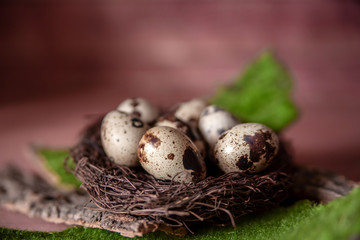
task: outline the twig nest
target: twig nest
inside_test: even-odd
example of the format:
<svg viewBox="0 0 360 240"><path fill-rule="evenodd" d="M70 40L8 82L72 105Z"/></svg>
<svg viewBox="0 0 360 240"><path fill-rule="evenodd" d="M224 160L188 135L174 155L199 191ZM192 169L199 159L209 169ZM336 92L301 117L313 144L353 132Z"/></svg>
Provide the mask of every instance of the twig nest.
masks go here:
<svg viewBox="0 0 360 240"><path fill-rule="evenodd" d="M151 175L158 179L165 180L172 180L176 182L197 182L204 179L206 176L206 165L199 151L192 141L184 134L180 131L170 127L160 126L158 127L154 127L146 131L146 132L139 142L138 153L138 158L139 156L141 166Z"/></svg>
<svg viewBox="0 0 360 240"><path fill-rule="evenodd" d="M188 124L193 128L197 128L198 123L202 110L207 106L207 102L205 100L198 98L196 98L191 100L184 102L178 104L176 109L174 113L175 117Z"/></svg>
<svg viewBox="0 0 360 240"><path fill-rule="evenodd" d="M101 125L101 142L105 152L108 157L114 162L118 164L130 167L134 167L139 165L137 154L138 143L145 132L148 128L148 125L137 118L133 117L127 113L121 112L115 110L108 113L104 118Z"/></svg>
<svg viewBox="0 0 360 240"><path fill-rule="evenodd" d="M225 110L217 106L213 105L208 105L202 112L200 116L199 123L199 130L201 131L202 135L207 142L212 149L222 133L223 134L226 131L239 123L239 122L232 114Z"/></svg>
<svg viewBox="0 0 360 240"><path fill-rule="evenodd" d="M279 148L279 140L275 132L266 126L258 123L246 123L244 124L240 124L235 126L221 135L215 146L214 151L216 161L221 169L226 173L231 172L236 172L256 173L261 171L270 165L271 162L278 152Z"/></svg>
<svg viewBox="0 0 360 240"><path fill-rule="evenodd" d="M198 222L224 224L230 220L234 225L234 220L248 213L261 212L273 208L287 198L291 192L294 167L284 145L280 144L279 150L270 167L261 174L239 174L239 172L231 172L219 176L216 172L209 171L208 176L203 180L195 183L190 181L204 178L206 172L204 163L189 139L176 129L163 127L162 133L158 133L157 127L148 131L162 141L160 142L146 133L145 134L139 147L139 155L143 154L150 163L154 170L139 168L131 168L111 162L109 157L104 153L101 138L101 120L98 120L87 128L80 143L71 150L71 156L77 164L75 174L83 183L82 185L90 195L93 201L104 211L115 214L123 214L138 218L139 223L145 218L156 224L173 227L175 221L177 227L185 227ZM154 177L169 179L170 165L175 165L171 174L175 174L173 180L192 182L188 184L177 184L171 181L155 180ZM175 141L174 147L171 138L176 138L173 134L180 135ZM160 154L159 148L166 148L170 151L164 151ZM188 177L179 179L185 173ZM251 136L255 134L245 134ZM161 173L159 167L163 169Z"/></svg>
<svg viewBox="0 0 360 240"><path fill-rule="evenodd" d="M129 98L120 103L118 107L117 108L118 111L121 111L132 115L138 118L147 123L153 122L158 116L159 114L159 109L148 101L142 98Z"/></svg>

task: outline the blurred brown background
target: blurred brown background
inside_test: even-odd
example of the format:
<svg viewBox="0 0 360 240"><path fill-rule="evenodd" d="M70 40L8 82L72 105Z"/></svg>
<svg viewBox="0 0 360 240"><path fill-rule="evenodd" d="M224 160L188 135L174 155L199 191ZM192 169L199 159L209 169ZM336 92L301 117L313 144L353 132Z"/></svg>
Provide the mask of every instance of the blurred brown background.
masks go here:
<svg viewBox="0 0 360 240"><path fill-rule="evenodd" d="M285 137L292 142L295 159L298 163L336 171L354 180L360 180L360 96L360 3L356 1L313 1L309 0L301 1L162 1L158 0L144 1L86 1L0 1L0 169L9 161L29 170L35 170L26 156L29 143L44 144L56 147L65 147L74 144L82 127L89 121L85 116L105 112L117 106L120 101L128 97L142 96L164 107L193 97L213 94L217 86L230 82L248 61L267 48L274 49L281 61L285 62L295 78L294 98L302 112L299 120L285 131ZM0 210L0 226L42 230L53 230L65 228Z"/></svg>

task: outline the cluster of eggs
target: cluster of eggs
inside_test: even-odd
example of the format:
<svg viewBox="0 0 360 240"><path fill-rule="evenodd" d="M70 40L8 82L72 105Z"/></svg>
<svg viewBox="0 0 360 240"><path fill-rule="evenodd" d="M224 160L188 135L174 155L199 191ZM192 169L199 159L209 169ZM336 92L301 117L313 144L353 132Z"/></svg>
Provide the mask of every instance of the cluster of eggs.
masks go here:
<svg viewBox="0 0 360 240"><path fill-rule="evenodd" d="M134 98L123 101L115 110L108 112L101 123L101 139L104 150L108 157L117 164L133 167L141 166L146 171L157 179L166 180L172 180L176 182L197 182L206 178L206 167L205 158L213 159L223 172L257 173L265 169L276 155L279 148L279 140L277 136L270 128L258 123L242 123L227 111L214 105L208 105L204 99L194 99L178 104L165 113L160 115L160 110L143 98Z"/></svg>

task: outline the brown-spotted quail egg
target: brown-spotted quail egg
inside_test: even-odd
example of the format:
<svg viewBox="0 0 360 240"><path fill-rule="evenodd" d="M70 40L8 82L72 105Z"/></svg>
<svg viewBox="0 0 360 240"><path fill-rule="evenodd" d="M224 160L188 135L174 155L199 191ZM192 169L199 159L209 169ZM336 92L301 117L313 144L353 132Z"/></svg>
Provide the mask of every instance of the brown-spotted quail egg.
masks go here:
<svg viewBox="0 0 360 240"><path fill-rule="evenodd" d="M204 143L199 134L197 134L197 129L194 129L190 127L190 126L174 116L173 114L169 113L167 113L157 119L155 126L165 126L174 128L182 132L193 141L193 142L200 152L203 157L205 157L206 153L206 148Z"/></svg>
<svg viewBox="0 0 360 240"><path fill-rule="evenodd" d="M231 113L219 107L214 105L210 105L205 108L202 112L200 116L199 123L199 130L201 131L202 135L212 149L219 138L222 133L231 128L239 123L237 119L234 118Z"/></svg>
<svg viewBox="0 0 360 240"><path fill-rule="evenodd" d="M129 98L120 103L118 107L117 108L118 111L121 111L132 115L138 118L147 123L149 123L153 121L158 117L159 113L159 109L146 100L142 98Z"/></svg>
<svg viewBox="0 0 360 240"><path fill-rule="evenodd" d="M235 126L221 135L215 146L214 150L215 158L219 166L225 173L237 171L239 172L254 173L261 171L268 167L272 160L277 154L279 147L279 139L273 130L264 125L256 123L246 123L244 124L240 124Z"/></svg>
<svg viewBox="0 0 360 240"><path fill-rule="evenodd" d="M197 148L187 136L180 131L170 127L160 126L158 127L154 127L146 131L146 132L139 142L138 155L141 165L147 172L155 177L155 178L163 180L173 180L176 182L196 182L206 178L206 166L204 161Z"/></svg>
<svg viewBox="0 0 360 240"><path fill-rule="evenodd" d="M126 113L114 110L108 113L104 118L102 122L101 129L101 141L105 152L108 157L117 164L124 165L129 167L133 167L139 165L137 154L138 143L145 132L148 128L147 124L136 118Z"/></svg>
<svg viewBox="0 0 360 240"><path fill-rule="evenodd" d="M165 126L174 128L182 132L186 135L191 138L192 133L190 127L185 123L179 119L174 116L174 114L170 113L166 113L158 118L155 124L155 126Z"/></svg>
<svg viewBox="0 0 360 240"><path fill-rule="evenodd" d="M177 118L188 124L192 127L195 128L197 127L199 118L202 111L207 105L207 103L205 100L198 98L194 99L193 99L186 102L179 103L174 114Z"/></svg>

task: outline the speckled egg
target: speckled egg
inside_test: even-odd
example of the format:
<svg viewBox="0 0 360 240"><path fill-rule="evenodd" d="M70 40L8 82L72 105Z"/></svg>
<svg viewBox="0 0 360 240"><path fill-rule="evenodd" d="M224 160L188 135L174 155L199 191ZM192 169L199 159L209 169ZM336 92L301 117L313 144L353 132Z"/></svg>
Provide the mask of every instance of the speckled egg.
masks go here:
<svg viewBox="0 0 360 240"><path fill-rule="evenodd" d="M219 138L222 133L236 125L240 123L232 114L225 110L219 107L214 105L210 105L205 108L202 112L200 116L199 123L199 130L201 131L202 135L207 142L212 149Z"/></svg>
<svg viewBox="0 0 360 240"><path fill-rule="evenodd" d="M200 136L200 134L198 134L197 129L191 128L190 126L174 116L173 114L169 113L167 113L157 119L155 126L165 126L174 128L182 132L193 141L193 142L200 152L203 157L205 157L206 153L206 148L205 144Z"/></svg>
<svg viewBox="0 0 360 240"><path fill-rule="evenodd" d="M129 98L120 103L118 107L117 108L118 111L121 111L132 115L138 118L147 123L149 123L153 121L158 117L159 113L159 109L146 100L142 98Z"/></svg>
<svg viewBox="0 0 360 240"><path fill-rule="evenodd" d="M205 100L198 98L194 99L193 99L186 102L179 103L176 108L174 115L179 119L188 124L192 127L195 128L197 127L199 118L202 111L207 105L207 103Z"/></svg>
<svg viewBox="0 0 360 240"><path fill-rule="evenodd" d="M124 165L129 167L133 167L139 165L139 162L137 156L137 152L138 144L141 138L148 128L148 125L137 118L133 117L127 113L121 112L115 110L108 113L104 118L102 122L101 129L101 141L105 152L108 157L117 164Z"/></svg>
<svg viewBox="0 0 360 240"><path fill-rule="evenodd" d="M165 126L174 128L182 132L186 135L191 138L192 133L190 127L185 123L179 119L175 117L175 115L171 113L166 113L158 118L156 121L155 126Z"/></svg>
<svg viewBox="0 0 360 240"><path fill-rule="evenodd" d="M146 132L139 142L138 155L141 165L147 172L155 177L155 178L163 180L172 180L176 182L196 182L202 180L206 177L206 165L199 151L191 140L184 134L180 131L170 127L161 126L157 127L154 127L146 131Z"/></svg>
<svg viewBox="0 0 360 240"><path fill-rule="evenodd" d="M215 146L214 151L215 158L219 166L225 173L234 171L250 173L256 173L261 171L268 167L278 151L279 147L279 139L273 130L264 125L256 123L247 123L241 124L235 126L221 135Z"/></svg>

